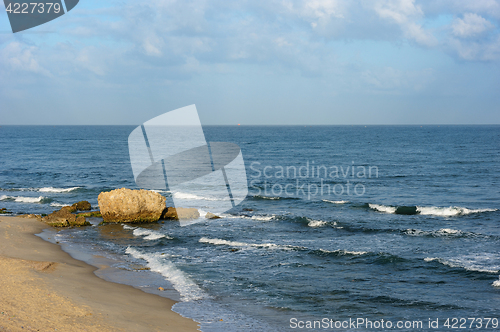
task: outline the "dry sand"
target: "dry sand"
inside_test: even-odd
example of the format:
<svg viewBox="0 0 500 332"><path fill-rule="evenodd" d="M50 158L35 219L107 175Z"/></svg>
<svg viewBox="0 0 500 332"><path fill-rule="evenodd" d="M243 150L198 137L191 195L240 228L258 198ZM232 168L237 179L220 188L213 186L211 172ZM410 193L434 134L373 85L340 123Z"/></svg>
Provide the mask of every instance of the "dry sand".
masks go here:
<svg viewBox="0 0 500 332"><path fill-rule="evenodd" d="M48 227L37 220L11 217L0 217L0 331L135 331L139 332L154 331L197 331L197 323L170 310L174 301L152 294L148 294L129 286L108 282L94 275L95 268L83 262L74 259L54 244L49 243L34 235Z"/></svg>

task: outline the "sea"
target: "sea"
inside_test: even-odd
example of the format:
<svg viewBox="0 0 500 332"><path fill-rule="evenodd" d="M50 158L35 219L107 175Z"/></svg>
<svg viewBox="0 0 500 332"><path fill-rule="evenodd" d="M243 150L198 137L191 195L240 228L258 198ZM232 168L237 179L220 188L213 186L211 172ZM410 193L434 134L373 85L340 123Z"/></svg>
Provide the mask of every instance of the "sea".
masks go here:
<svg viewBox="0 0 500 332"><path fill-rule="evenodd" d="M107 280L131 285L144 291L178 300L173 310L200 323L201 331L390 331L499 330L500 304L500 125L467 126L410 125L403 126L203 126L206 141L235 143L240 147L246 167L248 194L243 202L214 220L202 219L184 227L174 220L148 224L100 224L100 218L88 218L93 226L45 231L38 236L59 245L73 256L97 267L95 274ZM98 210L98 193L119 188L136 189L128 149L128 136L136 126L0 126L0 208L5 208L13 215L30 213L45 214L81 200L87 200ZM189 203L195 201L208 212L214 198L159 190L171 205L173 194Z"/></svg>

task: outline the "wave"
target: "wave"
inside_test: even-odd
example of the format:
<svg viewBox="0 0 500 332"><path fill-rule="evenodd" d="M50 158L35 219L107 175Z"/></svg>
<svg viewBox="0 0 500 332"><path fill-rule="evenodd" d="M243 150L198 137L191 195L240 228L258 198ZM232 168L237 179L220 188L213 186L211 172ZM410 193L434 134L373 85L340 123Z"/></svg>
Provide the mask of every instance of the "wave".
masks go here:
<svg viewBox="0 0 500 332"><path fill-rule="evenodd" d="M50 202L50 206L57 207L61 207L68 206L68 204L65 204L56 202L52 202L51 204Z"/></svg>
<svg viewBox="0 0 500 332"><path fill-rule="evenodd" d="M128 246L125 252L133 257L137 259L144 259L147 263L147 267L149 267L151 271L159 273L168 280L179 293L185 302L199 300L203 299L208 297L198 285L193 281L182 271L176 267L173 263L166 260L165 257L157 253L154 254L142 253L135 248Z"/></svg>
<svg viewBox="0 0 500 332"><path fill-rule="evenodd" d="M406 234L406 235L415 236L423 236L444 237L461 237L467 235L473 235L473 233L464 232L460 230L445 228L441 229L432 231L426 231L415 229L408 229L402 232Z"/></svg>
<svg viewBox="0 0 500 332"><path fill-rule="evenodd" d="M489 212L497 211L497 209L470 209L462 207L433 207L411 206L390 206L375 204L368 204L369 208L376 211L381 212L392 214L411 215L419 214L424 215L442 216L445 217L465 215L476 213Z"/></svg>
<svg viewBox="0 0 500 332"><path fill-rule="evenodd" d="M189 200L202 200L215 201L226 200L230 198L222 198L208 197L200 196L193 194L188 193L176 192L177 193L173 193L173 197L178 199Z"/></svg>
<svg viewBox="0 0 500 332"><path fill-rule="evenodd" d="M454 268L460 268L464 269L468 271L478 272L493 273L498 273L499 271L498 269L488 268L473 263L475 262L465 262L458 259L446 259L434 257L426 257L423 261L430 262L437 262L444 265Z"/></svg>
<svg viewBox="0 0 500 332"><path fill-rule="evenodd" d="M365 251L352 251L340 249L331 251L330 250L320 249L319 250L319 251L325 253L330 254L341 255L339 256L346 255L359 256L369 254L369 252Z"/></svg>
<svg viewBox="0 0 500 332"><path fill-rule="evenodd" d="M41 192L54 193L59 193L70 192L78 189L82 187L61 188L47 187L45 187L37 190L37 191Z"/></svg>
<svg viewBox="0 0 500 332"><path fill-rule="evenodd" d="M203 237L199 239L199 243L206 243L216 245L225 245L235 247L252 247L257 248L280 249L286 250L301 249L307 249L303 247L286 245L281 245L270 243L255 244L235 241L230 241L222 239L216 239L218 238L212 239Z"/></svg>
<svg viewBox="0 0 500 332"><path fill-rule="evenodd" d="M11 196L4 195L0 196L0 201L7 200L22 203L40 203L38 204L48 203L52 200L51 199L43 196L35 197L14 196Z"/></svg>
<svg viewBox="0 0 500 332"><path fill-rule="evenodd" d="M165 234L160 233L160 232L148 229L140 228L135 228L133 231L133 235L136 236L144 236L143 240L155 240L163 238L172 239L172 238Z"/></svg>
<svg viewBox="0 0 500 332"><path fill-rule="evenodd" d="M321 201L334 204L345 204L350 202L345 200L341 200L333 201L324 199Z"/></svg>
<svg viewBox="0 0 500 332"><path fill-rule="evenodd" d="M316 220L310 220L308 224L309 227L313 227L313 228L317 227L321 227L326 225L327 223L326 221Z"/></svg>
<svg viewBox="0 0 500 332"><path fill-rule="evenodd" d="M499 280L494 281L492 285L495 287L500 287L500 277L499 275Z"/></svg>

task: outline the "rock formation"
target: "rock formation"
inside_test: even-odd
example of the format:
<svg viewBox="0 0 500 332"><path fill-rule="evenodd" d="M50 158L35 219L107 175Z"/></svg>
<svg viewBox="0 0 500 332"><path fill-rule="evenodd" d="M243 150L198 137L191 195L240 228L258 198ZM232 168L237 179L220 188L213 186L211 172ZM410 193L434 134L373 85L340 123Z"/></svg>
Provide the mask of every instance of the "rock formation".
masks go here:
<svg viewBox="0 0 500 332"><path fill-rule="evenodd" d="M200 217L200 215L197 209L195 208L179 208L169 207L163 212L162 219L173 219L177 220L182 219L196 219Z"/></svg>
<svg viewBox="0 0 500 332"><path fill-rule="evenodd" d="M160 219L165 208L165 197L155 192L146 190L134 190L123 188L105 192L101 192L98 197L98 201L100 209L104 222L128 222L132 223L149 222L154 222Z"/></svg>

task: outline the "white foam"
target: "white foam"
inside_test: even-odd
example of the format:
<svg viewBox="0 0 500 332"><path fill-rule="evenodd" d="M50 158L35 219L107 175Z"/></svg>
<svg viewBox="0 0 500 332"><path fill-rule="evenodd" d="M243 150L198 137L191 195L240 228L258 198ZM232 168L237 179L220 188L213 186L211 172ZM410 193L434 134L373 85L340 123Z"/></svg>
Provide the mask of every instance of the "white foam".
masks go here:
<svg viewBox="0 0 500 332"><path fill-rule="evenodd" d="M250 218L253 220L268 221L272 220L275 216L274 215L268 216L263 216L255 215Z"/></svg>
<svg viewBox="0 0 500 332"><path fill-rule="evenodd" d="M498 210L496 209L470 209L462 207L423 207L417 206L417 212L423 215L448 216L454 216L472 214L472 213L491 212Z"/></svg>
<svg viewBox="0 0 500 332"><path fill-rule="evenodd" d="M38 189L39 192L43 192L56 193L70 192L77 189L81 188L81 187L63 188L46 187Z"/></svg>
<svg viewBox="0 0 500 332"><path fill-rule="evenodd" d="M144 236L144 238L142 239L149 240L155 240L163 238L172 239L169 236L153 230L141 228L135 228L133 231L133 235L136 236Z"/></svg>
<svg viewBox="0 0 500 332"><path fill-rule="evenodd" d="M212 239L203 237L198 241L201 243L207 243L215 245L224 245L236 247L243 247L252 248L250 247L258 248L277 249L290 250L296 248L303 249L303 247L292 246L286 245L281 245L270 243L255 244L235 241L230 241L222 239L216 239L218 238Z"/></svg>
<svg viewBox="0 0 500 332"><path fill-rule="evenodd" d="M263 199L276 200L282 199L280 198L282 197L274 196L267 196L257 195L257 197L259 197Z"/></svg>
<svg viewBox="0 0 500 332"><path fill-rule="evenodd" d="M140 252L136 249L128 246L126 253L138 259L144 259L147 263L147 267L149 267L151 271L159 273L167 279L179 293L181 296L183 301L194 301L209 297L189 278L189 276L179 269L171 262L165 259L167 258L156 253L154 254L145 254Z"/></svg>
<svg viewBox="0 0 500 332"><path fill-rule="evenodd" d="M492 285L495 287L500 287L500 277L499 275L499 280L495 281L494 281Z"/></svg>
<svg viewBox="0 0 500 332"><path fill-rule="evenodd" d="M478 264L478 262L465 261L460 259L444 259L436 257L426 257L423 261L430 262L435 261L444 265L454 268L462 268L468 271L482 272L491 273L498 273L499 271L498 269L485 267Z"/></svg>
<svg viewBox="0 0 500 332"><path fill-rule="evenodd" d="M425 215L430 215L447 217L452 216L466 215L475 213L490 212L497 211L497 209L470 209L462 207L458 207L454 206L450 207L428 207L416 206L416 210L418 214ZM375 204L369 204L369 207L374 210L381 212L393 214L396 213L397 207Z"/></svg>
<svg viewBox="0 0 500 332"><path fill-rule="evenodd" d="M173 194L173 197L177 199L188 200L203 200L214 201L223 200L222 198L220 199L212 197L208 197L200 196L193 194L187 193L177 192Z"/></svg>
<svg viewBox="0 0 500 332"><path fill-rule="evenodd" d="M64 204L55 202L53 202L49 205L55 207L61 207L68 206L68 204Z"/></svg>
<svg viewBox="0 0 500 332"><path fill-rule="evenodd" d="M369 207L374 210L381 212L394 214L396 211L396 207L382 205L374 204L369 204Z"/></svg>
<svg viewBox="0 0 500 332"><path fill-rule="evenodd" d="M326 221L316 220L310 220L308 224L309 227L321 227L327 224L327 222Z"/></svg>
<svg viewBox="0 0 500 332"><path fill-rule="evenodd" d="M13 196L12 196L11 196L4 195L0 196L0 201L3 200L14 200L15 202L26 203L39 203L45 198L44 196L34 197Z"/></svg>
<svg viewBox="0 0 500 332"><path fill-rule="evenodd" d="M440 229L436 232L437 234L450 235L460 235L464 233L462 231L453 229L446 228L444 229Z"/></svg>
<svg viewBox="0 0 500 332"><path fill-rule="evenodd" d="M138 227L132 227L125 224L122 224L123 228L124 229L129 230L133 230L137 228Z"/></svg>
<svg viewBox="0 0 500 332"><path fill-rule="evenodd" d="M319 250L326 253L334 253L344 255L355 255L353 256L364 255L368 253L369 252L363 251L350 251L341 249L330 251L332 250L320 249Z"/></svg>
<svg viewBox="0 0 500 332"><path fill-rule="evenodd" d="M458 230L446 228L443 229L441 229L434 231L425 231L417 229L408 229L403 232L407 234L407 235L414 236L426 236L430 235L437 236L459 236L464 235L464 232Z"/></svg>
<svg viewBox="0 0 500 332"><path fill-rule="evenodd" d="M321 201L334 204L345 204L350 202L345 200L341 200L333 201L324 199L324 200Z"/></svg>

